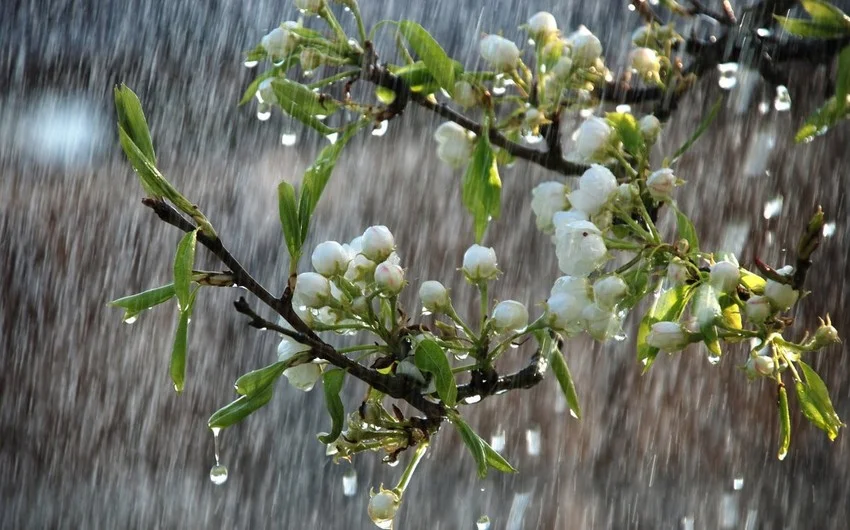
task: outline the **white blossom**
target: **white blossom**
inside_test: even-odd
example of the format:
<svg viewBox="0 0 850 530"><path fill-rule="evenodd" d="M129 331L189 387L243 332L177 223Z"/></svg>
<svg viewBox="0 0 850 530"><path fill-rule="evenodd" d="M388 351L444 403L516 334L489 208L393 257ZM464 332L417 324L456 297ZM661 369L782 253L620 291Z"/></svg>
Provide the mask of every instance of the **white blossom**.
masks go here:
<svg viewBox="0 0 850 530"><path fill-rule="evenodd" d="M261 39L261 45L266 51L270 55L277 58L281 58L292 52L298 43L298 36L290 30L299 26L298 22L286 21L278 27L274 29Z"/></svg>
<svg viewBox="0 0 850 530"><path fill-rule="evenodd" d="M572 50L572 58L574 62L583 66L589 66L594 64L601 56L603 49L600 41L586 26L582 25L566 39Z"/></svg>
<svg viewBox="0 0 850 530"><path fill-rule="evenodd" d="M375 283L382 292L392 295L399 293L402 289L404 285L404 272L402 268L395 264L391 263L385 261L377 265L374 274Z"/></svg>
<svg viewBox="0 0 850 530"><path fill-rule="evenodd" d="M556 249L560 270L566 274L577 276L585 276L601 267L608 259L607 249L603 240L601 232L594 224L588 221L573 221L565 225L556 227L555 239Z"/></svg>
<svg viewBox="0 0 850 530"><path fill-rule="evenodd" d="M653 79L658 78L661 67L661 61L657 52L651 48L640 47L631 51L630 56L631 67L644 79Z"/></svg>
<svg viewBox="0 0 850 530"><path fill-rule="evenodd" d="M648 145L651 145L655 143L660 133L662 128L660 120L655 116L650 114L643 117L639 120L638 125L643 137Z"/></svg>
<svg viewBox="0 0 850 530"><path fill-rule="evenodd" d="M320 376L322 370L321 366L315 363L309 362L286 369L283 374L288 380L293 387L306 392L311 390ZM309 351L311 347L297 342L292 338L288 336L284 336L278 346L278 361L283 362L287 361L296 355L303 352Z"/></svg>
<svg viewBox="0 0 850 530"><path fill-rule="evenodd" d="M738 264L733 255L727 260L718 261L710 267L710 282L717 291L724 293L728 293L736 289L740 278L740 272Z"/></svg>
<svg viewBox="0 0 850 530"><path fill-rule="evenodd" d="M494 249L474 244L465 251L463 258L463 264L462 269L469 281L476 283L483 281L495 279L500 272L497 267L496 255Z"/></svg>
<svg viewBox="0 0 850 530"><path fill-rule="evenodd" d="M370 518L373 522L381 528L392 528L391 523L399 508L401 500L397 494L392 491L381 488L377 494L373 493L368 505L367 511Z"/></svg>
<svg viewBox="0 0 850 530"><path fill-rule="evenodd" d="M517 301L511 300L506 300L497 304L493 310L491 318L491 323L497 331L515 330L519 330L523 328L528 324L529 316L528 310L525 305Z"/></svg>
<svg viewBox="0 0 850 530"><path fill-rule="evenodd" d="M618 315L609 309L601 307L595 303L585 306L581 313L581 317L584 322L585 329L594 339L603 342L619 334L622 330L622 323Z"/></svg>
<svg viewBox="0 0 850 530"><path fill-rule="evenodd" d="M594 164L579 178L579 187L569 194L569 201L572 207L593 216L599 213L608 201L611 195L618 190L616 178L605 166Z"/></svg>
<svg viewBox="0 0 850 530"><path fill-rule="evenodd" d="M556 329L563 329L571 332L575 332L581 328L581 315L583 310L589 303L588 299L574 296L567 293L556 293L549 297L546 302L546 309L549 316L549 324Z"/></svg>
<svg viewBox="0 0 850 530"><path fill-rule="evenodd" d="M500 36L491 34L484 37L480 42L479 48L482 58L496 70L503 72L509 72L514 70L518 65L520 53L518 48L515 43Z"/></svg>
<svg viewBox="0 0 850 530"><path fill-rule="evenodd" d="M689 342L687 335L680 325L676 322L662 321L652 325L649 333L646 337L646 341L647 345L657 348L663 352L675 352L680 350L686 346Z"/></svg>
<svg viewBox="0 0 850 530"><path fill-rule="evenodd" d="M536 224L538 229L546 233L552 233L554 229L553 220L554 215L558 212L567 209L568 205L565 185L559 182L550 181L542 183L535 187L532 191L532 196L531 207L536 217Z"/></svg>
<svg viewBox="0 0 850 530"><path fill-rule="evenodd" d="M387 226L379 225L368 227L362 237L362 248L361 253L372 261L379 262L384 261L393 251L395 247L394 238Z"/></svg>
<svg viewBox="0 0 850 530"><path fill-rule="evenodd" d="M452 96L453 101L463 107L472 107L478 104L479 100L478 94L472 85L466 81L457 81L454 86Z"/></svg>
<svg viewBox="0 0 850 530"><path fill-rule="evenodd" d="M557 22L555 18L551 13L542 11L535 14L528 21L529 33L534 37L538 39L542 39L558 31Z"/></svg>
<svg viewBox="0 0 850 530"><path fill-rule="evenodd" d="M474 135L459 125L453 122L445 122L438 127L434 133L434 137L438 144L437 154L440 159L447 164L455 168L460 167L467 163L472 155L474 144Z"/></svg>
<svg viewBox="0 0 850 530"><path fill-rule="evenodd" d="M298 275L296 279L296 283L293 298L305 306L312 308L319 308L325 305L330 295L330 284L327 278L318 273L310 272L306 272Z"/></svg>
<svg viewBox="0 0 850 530"><path fill-rule="evenodd" d="M764 294L771 302L776 309L783 311L788 309L799 299L799 291L794 290L792 286L787 284L768 279L764 288ZM784 276L789 277L793 275L793 268L789 265L775 271Z"/></svg>
<svg viewBox="0 0 850 530"><path fill-rule="evenodd" d="M747 301L744 308L745 315L748 321L757 324L764 322L772 313L771 302L766 296L756 295L752 295Z"/></svg>
<svg viewBox="0 0 850 530"><path fill-rule="evenodd" d="M316 246L311 256L311 261L314 268L319 274L328 277L338 274L343 274L347 269L352 257L351 253L342 245L335 241L325 241Z"/></svg>
<svg viewBox="0 0 850 530"><path fill-rule="evenodd" d="M677 185L675 176L670 168L662 168L652 173L647 179L646 184L651 196L657 200L664 200L670 198L672 191Z"/></svg>
<svg viewBox="0 0 850 530"><path fill-rule="evenodd" d="M628 286L624 280L618 275L612 274L601 278L596 281L593 286L594 299L597 305L604 309L611 310L617 305L628 292Z"/></svg>
<svg viewBox="0 0 850 530"><path fill-rule="evenodd" d="M689 276L688 268L681 258L673 257L669 263L667 269L667 279L675 286L683 285L688 280Z"/></svg>
<svg viewBox="0 0 850 530"><path fill-rule="evenodd" d="M582 123L576 133L575 148L577 155L583 160L603 160L606 156L606 151L611 141L613 130L606 120L598 117L592 116Z"/></svg>
<svg viewBox="0 0 850 530"><path fill-rule="evenodd" d="M444 285L437 281L430 280L422 283L419 290L419 295L422 305L427 311L436 312L448 308L450 301L448 292Z"/></svg>

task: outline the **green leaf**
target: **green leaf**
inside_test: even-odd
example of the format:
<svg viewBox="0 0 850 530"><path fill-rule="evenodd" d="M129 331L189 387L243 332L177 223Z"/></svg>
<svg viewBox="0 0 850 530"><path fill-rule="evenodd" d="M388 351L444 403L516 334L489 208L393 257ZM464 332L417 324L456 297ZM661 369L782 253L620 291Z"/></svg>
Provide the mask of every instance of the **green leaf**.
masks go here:
<svg viewBox="0 0 850 530"><path fill-rule="evenodd" d="M835 440L843 424L835 411L824 382L814 370L804 362L799 361L798 365L803 373L806 382L798 382L796 386L798 396L800 400L803 413L811 422L826 433L831 441Z"/></svg>
<svg viewBox="0 0 850 530"><path fill-rule="evenodd" d="M847 28L828 23L823 23L811 20L797 19L788 18L783 16L774 15L774 17L784 30L799 37L812 38L832 39L844 37L848 32Z"/></svg>
<svg viewBox="0 0 850 530"><path fill-rule="evenodd" d="M336 132L315 117L319 115L329 116L338 110L339 105L330 98L323 97L301 84L287 79L279 78L272 81L272 85L277 101L278 106L287 114L324 135L328 135Z"/></svg>
<svg viewBox="0 0 850 530"><path fill-rule="evenodd" d="M377 98L382 104L388 105L392 103L396 98L396 94L393 90L378 86L380 87L376 87L375 92Z"/></svg>
<svg viewBox="0 0 850 530"><path fill-rule="evenodd" d="M311 218L326 185L330 178L336 163L343 149L347 143L356 133L359 129L368 124L368 120L362 120L348 126L343 134L335 143L325 147L320 153L315 161L307 170L303 178L300 193L298 209L298 219L300 227L300 239L298 247L300 249L306 239Z"/></svg>
<svg viewBox="0 0 850 530"><path fill-rule="evenodd" d="M190 232L186 233L178 244L173 267L174 279L174 288L178 301L178 305L181 311L185 311L188 306L191 294L190 291L192 272L194 266L197 235L197 229Z"/></svg>
<svg viewBox="0 0 850 530"><path fill-rule="evenodd" d="M270 401L273 394L274 386L274 381L266 386L259 389L254 393L242 396L215 412L208 420L208 426L211 428L226 428L243 420L252 413L265 405Z"/></svg>
<svg viewBox="0 0 850 530"><path fill-rule="evenodd" d="M291 360L278 362L260 369L249 372L238 378L235 384L236 392L241 395L248 395L254 393L273 382L292 364ZM296 359L294 355L291 359Z"/></svg>
<svg viewBox="0 0 850 530"><path fill-rule="evenodd" d="M487 453L485 447L485 442L463 421L459 415L450 413L449 417L451 422L458 431L464 443L470 451L477 464L477 471L479 478L484 478L487 474L488 464Z"/></svg>
<svg viewBox="0 0 850 530"><path fill-rule="evenodd" d="M398 22L398 28L413 50L425 64L437 82L450 93L454 88L456 74L454 70L457 66L456 62L451 60L437 41L418 23L408 20Z"/></svg>
<svg viewBox="0 0 850 530"><path fill-rule="evenodd" d="M555 341L549 338L553 345L549 349L550 353L548 358L553 371L561 389L571 410L577 419L581 419L582 415L576 390L571 374L563 354L557 346Z"/></svg>
<svg viewBox="0 0 850 530"><path fill-rule="evenodd" d="M611 112L606 114L606 118L614 127L627 153L637 157L645 152L645 142L639 126L636 120L632 114L628 113Z"/></svg>
<svg viewBox="0 0 850 530"><path fill-rule="evenodd" d="M642 260L639 265L634 267L627 272L621 275L623 279L629 287L629 292L618 305L624 309L630 309L636 305L646 295L649 290L649 282L651 269L651 265L648 260Z"/></svg>
<svg viewBox="0 0 850 530"><path fill-rule="evenodd" d="M344 419L344 409L342 401L339 395L342 389L346 372L341 369L331 369L325 371L322 376L323 380L323 387L327 408L332 420L332 428L330 434L319 436L319 440L325 444L333 443L340 435L342 431Z"/></svg>
<svg viewBox="0 0 850 530"><path fill-rule="evenodd" d="M664 292L646 314L639 325L637 339L637 356L639 364L643 367L643 373L649 370L659 352L658 348L651 347L645 341L653 324L663 321L670 321L675 322L679 320L695 290L692 285L682 285Z"/></svg>
<svg viewBox="0 0 850 530"><path fill-rule="evenodd" d="M753 293L759 294L763 293L766 282L764 278L744 269L741 269L740 283Z"/></svg>
<svg viewBox="0 0 850 530"><path fill-rule="evenodd" d="M462 199L464 205L473 217L475 241L480 243L490 219L499 219L501 204L501 182L494 154L485 129L477 139L471 160L465 174L462 187Z"/></svg>
<svg viewBox="0 0 850 530"><path fill-rule="evenodd" d="M739 330L743 329L740 307L731 296L725 295L721 297L720 302L722 310L722 321L724 326L729 329ZM741 339L730 337L724 339L728 342L739 342Z"/></svg>
<svg viewBox="0 0 850 530"><path fill-rule="evenodd" d="M405 81L412 92L423 92L423 87L437 85L436 81L423 61L418 61L414 63L400 67L389 67L390 71Z"/></svg>
<svg viewBox="0 0 850 530"><path fill-rule="evenodd" d="M169 372L176 392L180 393L184 390L185 380L186 357L188 342L188 326L191 315L191 305L184 310L180 311L171 354Z"/></svg>
<svg viewBox="0 0 850 530"><path fill-rule="evenodd" d="M846 108L848 92L850 92L850 46L845 46L839 54L837 76L835 92L835 97L838 102L843 102Z"/></svg>
<svg viewBox="0 0 850 530"><path fill-rule="evenodd" d="M119 307L125 310L124 319L126 321L135 317L143 311L167 301L175 296L174 283L165 285L136 294L123 297L108 303L109 306L115 307Z"/></svg>
<svg viewBox="0 0 850 530"><path fill-rule="evenodd" d="M156 157L148 125L139 99L135 93L122 83L114 88L114 96L118 120L118 126L125 131L128 137L138 148L140 153L149 160L152 165L156 165Z"/></svg>
<svg viewBox="0 0 850 530"><path fill-rule="evenodd" d="M437 393L440 398L447 407L453 407L456 405L457 393L457 387L452 370L445 353L439 345L432 340L427 339L420 341L416 348L414 359L415 365L421 370L431 373L435 378Z"/></svg>
<svg viewBox="0 0 850 530"><path fill-rule="evenodd" d="M821 24L833 26L837 28L841 27L850 28L850 18L840 9L828 2L820 0L801 0L801 4L814 21Z"/></svg>
<svg viewBox="0 0 850 530"><path fill-rule="evenodd" d="M675 152L671 158L671 164L680 158L699 138L707 130L718 114L721 108L723 102L723 98L721 95L715 102L704 119L700 123L695 131L687 141Z"/></svg>
<svg viewBox="0 0 850 530"><path fill-rule="evenodd" d="M708 324L701 327L700 332L702 335L704 343L711 355L715 357L719 357L722 355L722 351L716 325L712 324Z"/></svg>
<svg viewBox="0 0 850 530"><path fill-rule="evenodd" d="M777 456L779 460L784 460L790 447L791 433L790 417L788 404L787 393L784 385L780 383L778 390L778 407L779 415L780 437L780 443Z"/></svg>
<svg viewBox="0 0 850 530"><path fill-rule="evenodd" d="M806 143L812 141L816 136L820 136L824 134L841 119L847 116L848 112L848 106L842 103L835 97L831 97L816 111L810 116L795 136L795 142L800 143Z"/></svg>
<svg viewBox="0 0 850 530"><path fill-rule="evenodd" d="M279 216L287 248L293 264L297 264L298 259L300 258L303 241L301 237L301 230L298 215L298 207L296 201L295 190L292 184L284 181L279 184L278 189L278 196Z"/></svg>
<svg viewBox="0 0 850 530"><path fill-rule="evenodd" d="M675 208L677 223L678 238L686 240L689 245L689 253L699 253L699 239L695 228L688 216L683 213L676 207Z"/></svg>
<svg viewBox="0 0 850 530"><path fill-rule="evenodd" d="M495 450L485 441L481 439L485 455L485 458L487 465L495 469L504 473L516 473L517 469L512 466L504 457Z"/></svg>
<svg viewBox="0 0 850 530"><path fill-rule="evenodd" d="M246 89L238 105L241 106L251 101L254 97L260 85L264 80L278 76L281 72L285 72L291 68L298 60L297 55L291 55L286 59L282 65L276 66L262 73L252 81Z"/></svg>
<svg viewBox="0 0 850 530"><path fill-rule="evenodd" d="M151 161L147 158L133 141L125 129L119 126L119 141L131 165L138 175L143 188L148 195L154 197L161 197L166 194L165 188L168 184Z"/></svg>

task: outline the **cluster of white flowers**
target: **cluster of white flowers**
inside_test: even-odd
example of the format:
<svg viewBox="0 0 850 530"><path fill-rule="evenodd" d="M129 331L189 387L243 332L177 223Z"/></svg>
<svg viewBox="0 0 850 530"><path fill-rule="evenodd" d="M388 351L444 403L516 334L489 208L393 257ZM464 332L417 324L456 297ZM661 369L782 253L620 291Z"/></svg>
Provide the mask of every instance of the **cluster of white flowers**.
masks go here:
<svg viewBox="0 0 850 530"><path fill-rule="evenodd" d="M629 289L625 281L615 274L600 277L592 283L584 276L562 276L556 280L546 304L549 325L570 335L585 331L597 340L604 341L617 336L622 332L622 325L626 312L617 307L628 294Z"/></svg>
<svg viewBox="0 0 850 530"><path fill-rule="evenodd" d="M474 145L475 134L465 129L459 125L453 122L445 122L438 127L433 136L438 143L437 156L444 162L452 167L456 168L464 166L469 160L472 154Z"/></svg>
<svg viewBox="0 0 850 530"><path fill-rule="evenodd" d="M261 45L272 58L281 59L285 57L295 49L299 41L298 35L292 30L300 27L300 23L292 21L286 21L266 35L261 40Z"/></svg>

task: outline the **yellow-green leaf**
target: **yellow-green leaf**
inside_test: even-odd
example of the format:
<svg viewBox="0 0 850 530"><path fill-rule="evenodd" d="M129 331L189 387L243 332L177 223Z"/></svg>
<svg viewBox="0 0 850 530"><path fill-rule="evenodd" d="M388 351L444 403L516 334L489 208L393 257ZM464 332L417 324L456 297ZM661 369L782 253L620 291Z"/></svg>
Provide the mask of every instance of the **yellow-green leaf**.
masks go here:
<svg viewBox="0 0 850 530"><path fill-rule="evenodd" d="M297 264L298 259L300 258L302 245L301 231L298 214L298 206L296 201L295 190L292 184L284 181L279 184L278 189L278 196L279 216L285 240L293 265Z"/></svg>
<svg viewBox="0 0 850 530"><path fill-rule="evenodd" d="M125 310L124 321L129 320L145 310L169 300L175 296L174 283L165 285L136 294L123 297L108 303L108 305L115 307L119 307Z"/></svg>
<svg viewBox="0 0 850 530"><path fill-rule="evenodd" d="M434 377L438 396L448 408L456 406L457 392L456 382L449 363L446 354L438 344L432 340L427 339L422 341L417 345L414 357L415 364L420 370L431 373Z"/></svg>
<svg viewBox="0 0 850 530"><path fill-rule="evenodd" d="M344 408L341 399L339 395L342 389L346 372L341 369L331 369L325 371L322 376L323 382L323 387L327 408L332 420L332 428L330 433L319 437L320 441L325 444L329 444L335 441L340 435L342 431L344 419Z"/></svg>
<svg viewBox="0 0 850 530"><path fill-rule="evenodd" d="M787 393L785 387L780 383L778 390L778 406L779 416L780 440L779 449L777 455L779 460L784 460L790 447L791 437L791 433L790 416L788 404Z"/></svg>
<svg viewBox="0 0 850 530"><path fill-rule="evenodd" d="M209 428L226 428L243 420L252 413L265 405L270 401L273 394L274 386L274 381L268 385L259 389L254 393L242 396L215 412L208 421Z"/></svg>
<svg viewBox="0 0 850 530"><path fill-rule="evenodd" d="M138 148L141 154L147 158L152 164L156 165L156 157L148 125L138 96L125 85L121 84L114 88L114 96L118 120L118 126L126 132L129 138Z"/></svg>
<svg viewBox="0 0 850 530"><path fill-rule="evenodd" d="M463 204L473 217L475 238L480 243L490 219L499 219L501 204L501 182L495 157L485 129L477 139L471 160L468 165L463 181L462 194Z"/></svg>
<svg viewBox="0 0 850 530"><path fill-rule="evenodd" d="M191 294L190 289L191 284L192 272L194 266L197 235L197 229L190 232L186 233L178 244L173 267L174 281L174 288L180 310L184 311L188 306Z"/></svg>
<svg viewBox="0 0 850 530"><path fill-rule="evenodd" d="M425 64L432 75L441 86L449 92L453 90L456 76L455 69L457 65L449 57L437 41L418 23L408 20L398 22L399 31L405 38L413 50Z"/></svg>
<svg viewBox="0 0 850 530"><path fill-rule="evenodd" d="M552 339L547 337L552 344L549 348L550 353L548 358L553 371L570 409L577 419L581 419L582 415L577 394L572 376L563 354Z"/></svg>
<svg viewBox="0 0 850 530"><path fill-rule="evenodd" d="M682 285L664 292L646 314L639 325L637 339L637 356L639 364L643 367L644 374L651 367L660 349L647 345L646 340L652 325L658 322L665 321L678 322L695 290L691 285Z"/></svg>

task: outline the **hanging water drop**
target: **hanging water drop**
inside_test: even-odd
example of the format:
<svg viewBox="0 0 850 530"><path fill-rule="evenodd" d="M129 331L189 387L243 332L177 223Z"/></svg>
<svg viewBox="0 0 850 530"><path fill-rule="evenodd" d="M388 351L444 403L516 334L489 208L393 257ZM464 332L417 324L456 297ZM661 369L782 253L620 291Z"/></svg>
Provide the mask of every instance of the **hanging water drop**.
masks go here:
<svg viewBox="0 0 850 530"><path fill-rule="evenodd" d="M244 66L247 68L252 68L256 67L259 63L259 61L253 60L249 60L244 62Z"/></svg>
<svg viewBox="0 0 850 530"><path fill-rule="evenodd" d="M281 135L281 144L285 146L291 146L295 144L297 140L297 135L293 133L285 133Z"/></svg>
<svg viewBox="0 0 850 530"><path fill-rule="evenodd" d="M630 105L626 104L623 104L616 106L615 110L619 113L630 113L631 109Z"/></svg>
<svg viewBox="0 0 850 530"><path fill-rule="evenodd" d="M712 353L709 353L707 357L708 361L711 365L716 365L720 363L721 357Z"/></svg>
<svg viewBox="0 0 850 530"><path fill-rule="evenodd" d="M776 89L776 96L774 102L774 107L777 111L782 112L790 110L792 105L790 94L786 86L780 85Z"/></svg>
<svg viewBox="0 0 850 530"><path fill-rule="evenodd" d="M220 464L216 464L211 468L209 476L211 481L216 485L220 485L226 482L228 477L228 471L225 465Z"/></svg>
<svg viewBox="0 0 850 530"><path fill-rule="evenodd" d="M455 359L459 361L463 361L469 357L469 351L462 350L458 350L453 353Z"/></svg>
<svg viewBox="0 0 850 530"><path fill-rule="evenodd" d="M332 133L327 135L326 134L326 138L331 144L335 144L340 134L336 133Z"/></svg>
<svg viewBox="0 0 850 530"><path fill-rule="evenodd" d="M344 474L342 478L343 492L344 496L349 497L356 495L357 487L357 473L355 469L351 466Z"/></svg>
<svg viewBox="0 0 850 530"><path fill-rule="evenodd" d="M489 530L491 525L490 518L486 515L482 515L476 522L476 526L477 530Z"/></svg>
<svg viewBox="0 0 850 530"><path fill-rule="evenodd" d="M371 132L372 136L376 136L378 137L382 136L387 132L388 126L388 120L382 120L378 125L378 127L374 128Z"/></svg>
<svg viewBox="0 0 850 530"><path fill-rule="evenodd" d="M271 106L266 103L262 103L258 105L256 116L258 120L263 121L267 121L271 116Z"/></svg>
<svg viewBox="0 0 850 530"><path fill-rule="evenodd" d="M138 315L132 315L127 317L122 321L126 324L131 324L135 323L138 319Z"/></svg>

